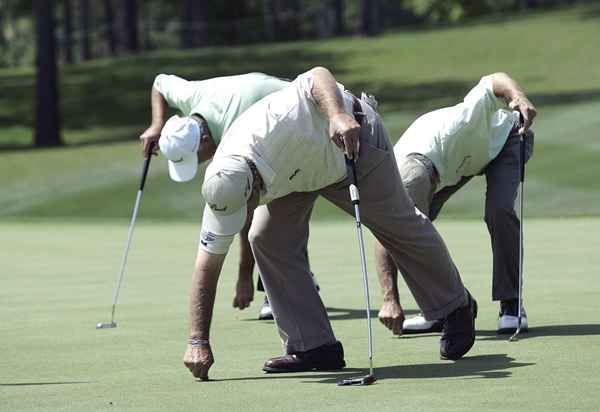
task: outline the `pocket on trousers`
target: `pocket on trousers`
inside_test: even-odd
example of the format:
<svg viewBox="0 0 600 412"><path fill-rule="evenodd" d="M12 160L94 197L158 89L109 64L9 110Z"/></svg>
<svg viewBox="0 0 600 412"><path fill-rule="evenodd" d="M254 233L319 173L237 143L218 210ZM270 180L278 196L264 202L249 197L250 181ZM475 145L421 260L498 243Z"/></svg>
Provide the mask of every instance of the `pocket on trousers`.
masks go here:
<svg viewBox="0 0 600 412"><path fill-rule="evenodd" d="M392 152L379 148L368 143L361 142L359 157L356 167L358 178L360 180L368 175L392 155Z"/></svg>

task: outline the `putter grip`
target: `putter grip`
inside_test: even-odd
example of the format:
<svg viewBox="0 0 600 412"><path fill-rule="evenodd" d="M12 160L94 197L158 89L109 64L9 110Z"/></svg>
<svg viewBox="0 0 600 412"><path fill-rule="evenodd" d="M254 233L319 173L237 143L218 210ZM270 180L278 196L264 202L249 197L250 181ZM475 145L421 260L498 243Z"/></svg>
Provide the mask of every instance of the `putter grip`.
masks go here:
<svg viewBox="0 0 600 412"><path fill-rule="evenodd" d="M347 174L351 184L357 186L356 168L353 160L348 158L349 157L345 157L345 160L347 168L348 169Z"/></svg>
<svg viewBox="0 0 600 412"><path fill-rule="evenodd" d="M520 182L522 183L524 182L525 172L526 152L526 148L525 135L520 136Z"/></svg>
<svg viewBox="0 0 600 412"><path fill-rule="evenodd" d="M154 148L155 144L155 142L151 142L149 146L149 156L145 159L144 163L143 170L140 182L139 191L143 191L145 185L147 174L149 169L150 163L152 156L152 152Z"/></svg>

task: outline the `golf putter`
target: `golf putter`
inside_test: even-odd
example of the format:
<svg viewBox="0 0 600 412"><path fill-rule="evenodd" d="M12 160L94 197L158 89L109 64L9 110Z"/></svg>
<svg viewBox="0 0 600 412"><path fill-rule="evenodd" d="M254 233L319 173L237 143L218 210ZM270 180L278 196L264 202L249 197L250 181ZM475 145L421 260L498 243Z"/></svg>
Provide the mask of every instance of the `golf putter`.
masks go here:
<svg viewBox="0 0 600 412"><path fill-rule="evenodd" d="M369 366L369 374L367 375L342 380L338 382L338 386L360 385L368 385L373 384L376 380L373 367L373 354L372 331L368 282L364 243L361 224L359 206L360 199L357 184L356 169L354 160L346 158L346 164L349 170L350 185L349 186L350 197L354 208L359 245L361 265L364 287L366 305L366 309L368 329L368 344Z"/></svg>
<svg viewBox="0 0 600 412"><path fill-rule="evenodd" d="M510 336L508 342L513 342L518 340L518 336L521 332L522 318L523 272L523 257L524 251L523 226L524 214L523 216L524 208L524 188L525 166L525 158L526 152L525 137L522 133L520 136L520 208L519 219L520 223L519 232L519 268L518 291L518 319L517 328L514 334ZM522 115L519 112L520 123L523 123Z"/></svg>
<svg viewBox="0 0 600 412"><path fill-rule="evenodd" d="M153 142L150 144L148 157L144 160L142 176L136 198L128 231L127 239L116 288L114 292L113 299L111 317L111 322L101 322L96 325L96 329L105 329L118 327L115 321L115 312L120 290L127 261L128 254L133 235L133 231L144 188L147 175L149 168L153 150L155 143Z"/></svg>

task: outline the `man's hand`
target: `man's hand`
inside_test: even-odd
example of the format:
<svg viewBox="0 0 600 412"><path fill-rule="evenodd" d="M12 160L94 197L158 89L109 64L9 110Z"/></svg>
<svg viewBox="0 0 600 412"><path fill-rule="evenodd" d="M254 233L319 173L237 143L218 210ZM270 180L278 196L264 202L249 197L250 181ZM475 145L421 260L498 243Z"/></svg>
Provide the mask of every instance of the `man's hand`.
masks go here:
<svg viewBox="0 0 600 412"><path fill-rule="evenodd" d="M140 138L142 141L144 158L148 158L150 154L154 155L158 155L158 141L160 137L161 131L161 127L153 126L152 125L146 129L140 136ZM152 150L152 153L150 153L150 145L151 141L155 143Z"/></svg>
<svg viewBox="0 0 600 412"><path fill-rule="evenodd" d="M405 317L402 308L398 302L392 301L384 301L379 312L378 316L381 323L385 325L388 329L392 331L394 335L402 336L402 328Z"/></svg>
<svg viewBox="0 0 600 412"><path fill-rule="evenodd" d="M330 137L335 144L342 150L349 159L358 159L359 147L360 126L353 116L344 112L342 112L331 117L329 123Z"/></svg>
<svg viewBox="0 0 600 412"><path fill-rule="evenodd" d="M523 122L522 126L519 130L519 134L524 135L533 123L533 119L537 116L537 111L533 104L523 95L518 95L509 102L509 108L512 110L516 110L520 112L522 117Z"/></svg>
<svg viewBox="0 0 600 412"><path fill-rule="evenodd" d="M211 349L210 344L206 343L201 345L193 345L189 344L185 353L183 359L185 365L195 377L204 381L208 380L208 372L214 361L213 355Z"/></svg>
<svg viewBox="0 0 600 412"><path fill-rule="evenodd" d="M242 310L250 306L250 304L253 300L254 288L252 276L249 277L245 276L239 276L236 284L236 288L234 297L233 302L233 307Z"/></svg>

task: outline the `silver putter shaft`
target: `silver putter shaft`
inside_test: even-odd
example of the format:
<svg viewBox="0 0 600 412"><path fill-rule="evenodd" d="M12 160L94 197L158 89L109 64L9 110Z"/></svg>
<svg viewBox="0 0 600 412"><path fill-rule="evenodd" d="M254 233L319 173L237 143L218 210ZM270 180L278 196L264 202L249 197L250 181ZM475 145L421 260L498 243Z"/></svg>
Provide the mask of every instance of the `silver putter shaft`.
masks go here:
<svg viewBox="0 0 600 412"><path fill-rule="evenodd" d="M149 155L144 162L143 170L139 188L136 197L131 219L128 230L128 234L126 244L116 287L114 291L113 297L111 317L111 321L105 323L101 322L96 325L96 329L105 329L118 327L115 321L115 311L118 300L126 265L129 251L133 235L133 231L137 215L140 205L147 175L149 168L152 155ZM154 145L152 142L149 149L151 153Z"/></svg>
<svg viewBox="0 0 600 412"><path fill-rule="evenodd" d="M354 208L360 254L361 266L365 296L367 321L368 327L368 345L369 367L369 374L364 376L347 379L338 382L338 386L357 385L369 385L375 382L376 378L374 374L373 363L372 323L371 319L370 300L364 243L361 223L359 206L360 200L356 176L356 169L354 161L346 158L346 163L350 169L350 179L351 183L349 187L350 197Z"/></svg>
<svg viewBox="0 0 600 412"><path fill-rule="evenodd" d="M520 209L519 218L520 222L519 231L519 260L518 301L518 319L517 328L514 334L509 339L510 343L518 340L518 336L521 331L522 317L522 312L523 278L523 267L524 241L523 237L524 203L524 188L525 166L525 136L521 134L520 139Z"/></svg>

